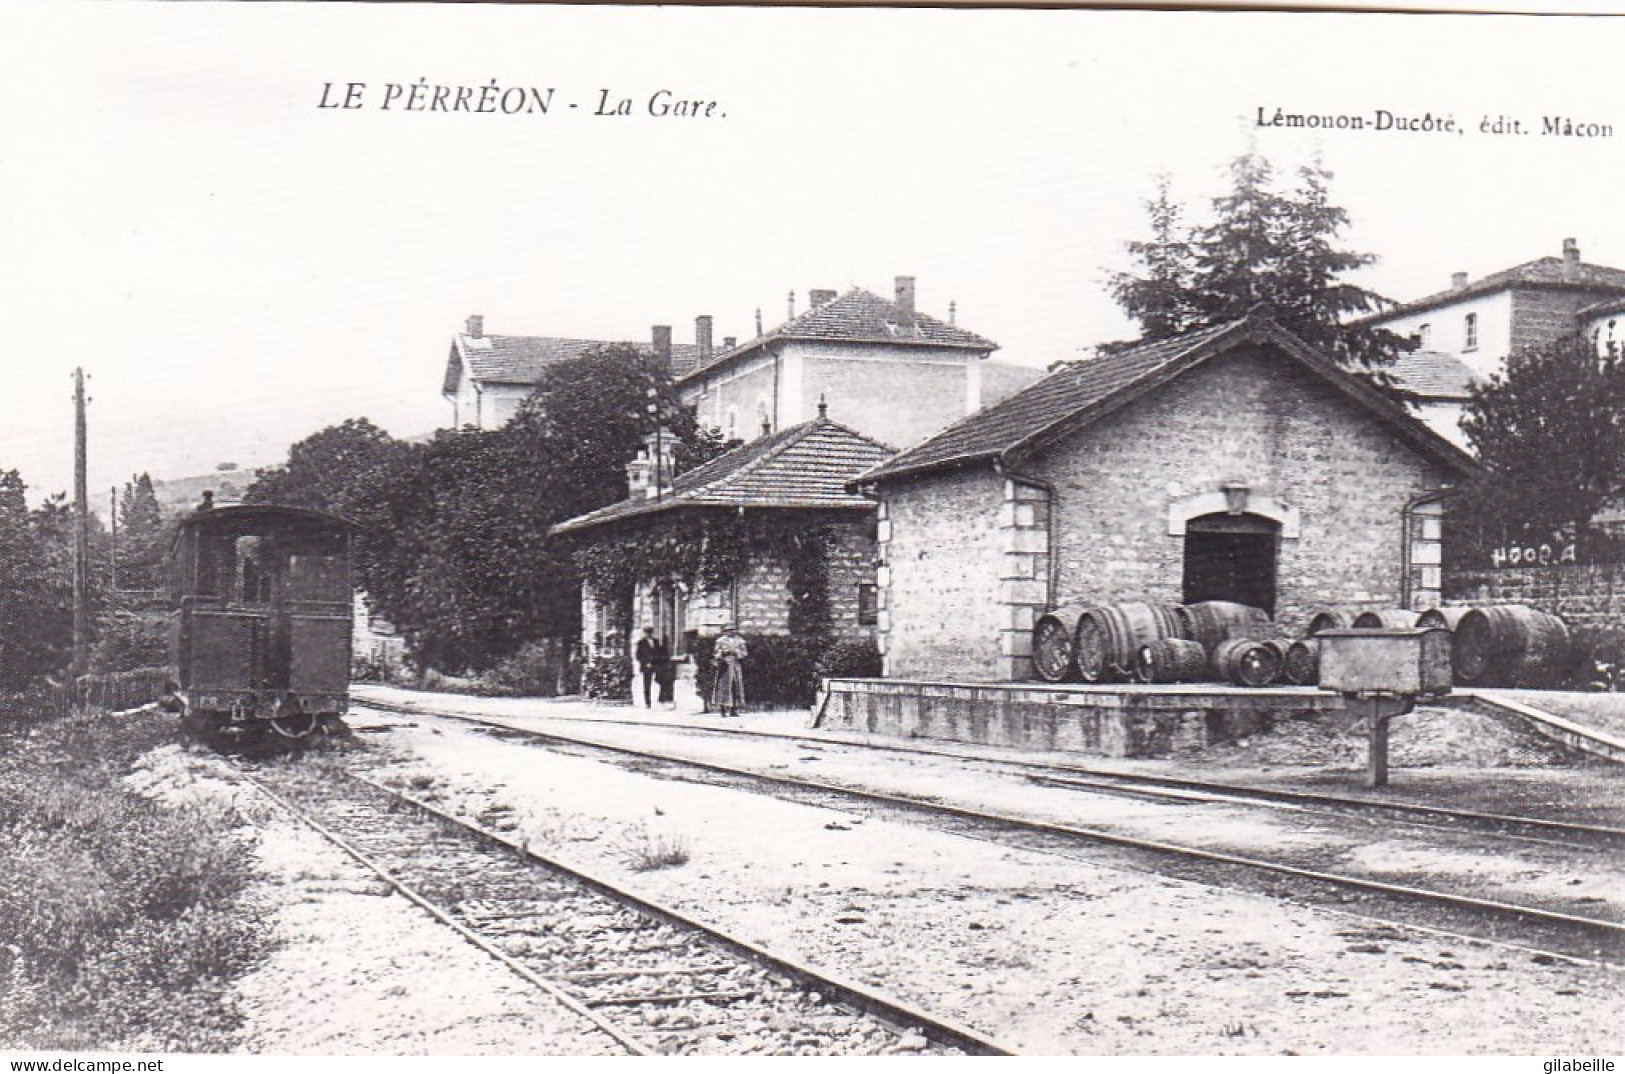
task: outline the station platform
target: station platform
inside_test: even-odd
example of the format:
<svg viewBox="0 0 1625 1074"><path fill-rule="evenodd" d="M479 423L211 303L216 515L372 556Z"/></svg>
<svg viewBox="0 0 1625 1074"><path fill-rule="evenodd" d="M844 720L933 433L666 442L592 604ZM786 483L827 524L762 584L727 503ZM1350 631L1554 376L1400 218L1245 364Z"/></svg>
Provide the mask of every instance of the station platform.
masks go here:
<svg viewBox="0 0 1625 1074"><path fill-rule="evenodd" d="M1625 828L1625 768L1583 755L1538 747L1555 743L1462 710L1432 707L1397 721L1392 784L1377 791L1363 786L1364 742L1354 722L1326 707L1304 719L1281 712L1277 724L1230 742L1177 751L1167 756L1109 757L1067 750L902 737L818 721L806 709L750 711L735 719L701 712L697 700L670 709L569 698L484 697L360 683L351 692L356 704L379 703L404 716L464 715L518 728L570 728L571 733L653 742L696 733L729 732L740 741L741 758L749 754L749 741L785 736L895 755L901 764L916 752L969 761L1068 767L1105 773L1146 774L1216 781L1239 785L1367 796L1380 800L1501 812ZM1162 704L1173 703L1189 691L1135 687L1162 692ZM1233 698L1278 691L1225 690ZM1600 704L1616 703L1625 709L1625 695L1608 695ZM1582 695L1590 706L1599 706L1598 695ZM350 720L366 731L360 712ZM1102 695L1126 688L1103 687Z"/></svg>

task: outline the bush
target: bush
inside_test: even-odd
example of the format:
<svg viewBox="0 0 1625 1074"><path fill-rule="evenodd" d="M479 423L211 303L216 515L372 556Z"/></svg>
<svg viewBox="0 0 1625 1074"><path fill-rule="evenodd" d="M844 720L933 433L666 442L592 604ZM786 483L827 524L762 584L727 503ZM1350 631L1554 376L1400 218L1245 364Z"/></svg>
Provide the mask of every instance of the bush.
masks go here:
<svg viewBox="0 0 1625 1074"><path fill-rule="evenodd" d="M1576 658L1574 667L1566 685L1573 689L1599 691L1625 691L1625 628L1606 627L1602 628L1578 628L1573 631L1572 636Z"/></svg>
<svg viewBox="0 0 1625 1074"><path fill-rule="evenodd" d="M816 668L816 678L873 678L882 675L882 658L877 645L872 638L843 639L834 643L821 655Z"/></svg>
<svg viewBox="0 0 1625 1074"><path fill-rule="evenodd" d="M169 658L169 615L164 612L138 612L110 610L99 617L96 626L98 635L91 656L91 668L99 672L119 672L167 665Z"/></svg>
<svg viewBox="0 0 1625 1074"><path fill-rule="evenodd" d="M255 963L266 945L265 909L241 900L251 874L249 859L231 827L238 818L216 808L163 806L124 787L135 758L175 735L174 721L149 715L137 717L80 716L42 721L0 739L0 939L0 1050L103 1049L158 1051L211 1051L231 1048L237 1014L230 1001L230 980Z"/></svg>
<svg viewBox="0 0 1625 1074"><path fill-rule="evenodd" d="M515 696L552 697L562 693L572 693L579 687L570 683L572 664L579 678L579 661L573 658L570 645L562 639L550 638L527 643L517 652L505 658L481 676L481 681L494 692Z"/></svg>
<svg viewBox="0 0 1625 1074"><path fill-rule="evenodd" d="M632 698L633 669L631 658L619 655L604 655L596 658L585 668L583 679L583 690L588 698L599 700L631 702Z"/></svg>

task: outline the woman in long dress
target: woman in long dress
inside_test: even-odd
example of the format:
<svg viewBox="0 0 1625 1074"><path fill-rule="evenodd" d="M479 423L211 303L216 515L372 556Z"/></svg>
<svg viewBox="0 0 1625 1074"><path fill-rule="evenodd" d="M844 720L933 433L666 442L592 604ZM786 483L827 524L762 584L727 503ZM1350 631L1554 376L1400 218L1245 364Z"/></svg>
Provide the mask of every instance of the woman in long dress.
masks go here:
<svg viewBox="0 0 1625 1074"><path fill-rule="evenodd" d="M712 697L712 707L724 717L738 717L744 701L744 685L742 663L749 653L746 643L731 624L718 639L713 650L715 669Z"/></svg>

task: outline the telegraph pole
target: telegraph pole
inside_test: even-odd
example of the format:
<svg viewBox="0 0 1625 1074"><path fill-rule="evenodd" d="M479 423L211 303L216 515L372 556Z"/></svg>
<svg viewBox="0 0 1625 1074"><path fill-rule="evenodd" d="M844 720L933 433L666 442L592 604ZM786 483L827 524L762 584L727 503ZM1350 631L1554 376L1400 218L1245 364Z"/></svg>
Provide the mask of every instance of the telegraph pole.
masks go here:
<svg viewBox="0 0 1625 1074"><path fill-rule="evenodd" d="M89 564L86 401L84 370L80 367L75 369L75 526L73 592L73 647L72 670L75 677L85 674L88 668L89 628L88 603Z"/></svg>
<svg viewBox="0 0 1625 1074"><path fill-rule="evenodd" d="M109 599L116 598L118 587L117 573L118 535L118 510L117 487L110 487L109 503L110 507L109 523L110 527L109 576Z"/></svg>

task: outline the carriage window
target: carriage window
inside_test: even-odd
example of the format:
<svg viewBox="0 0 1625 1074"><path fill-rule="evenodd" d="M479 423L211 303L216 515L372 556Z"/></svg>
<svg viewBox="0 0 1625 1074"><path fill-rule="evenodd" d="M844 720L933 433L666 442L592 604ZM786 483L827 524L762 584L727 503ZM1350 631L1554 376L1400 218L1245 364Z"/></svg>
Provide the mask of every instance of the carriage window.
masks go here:
<svg viewBox="0 0 1625 1074"><path fill-rule="evenodd" d="M287 595L289 599L308 601L343 601L348 599L348 586L343 560L334 556L303 553L296 553L288 556L287 577Z"/></svg>

